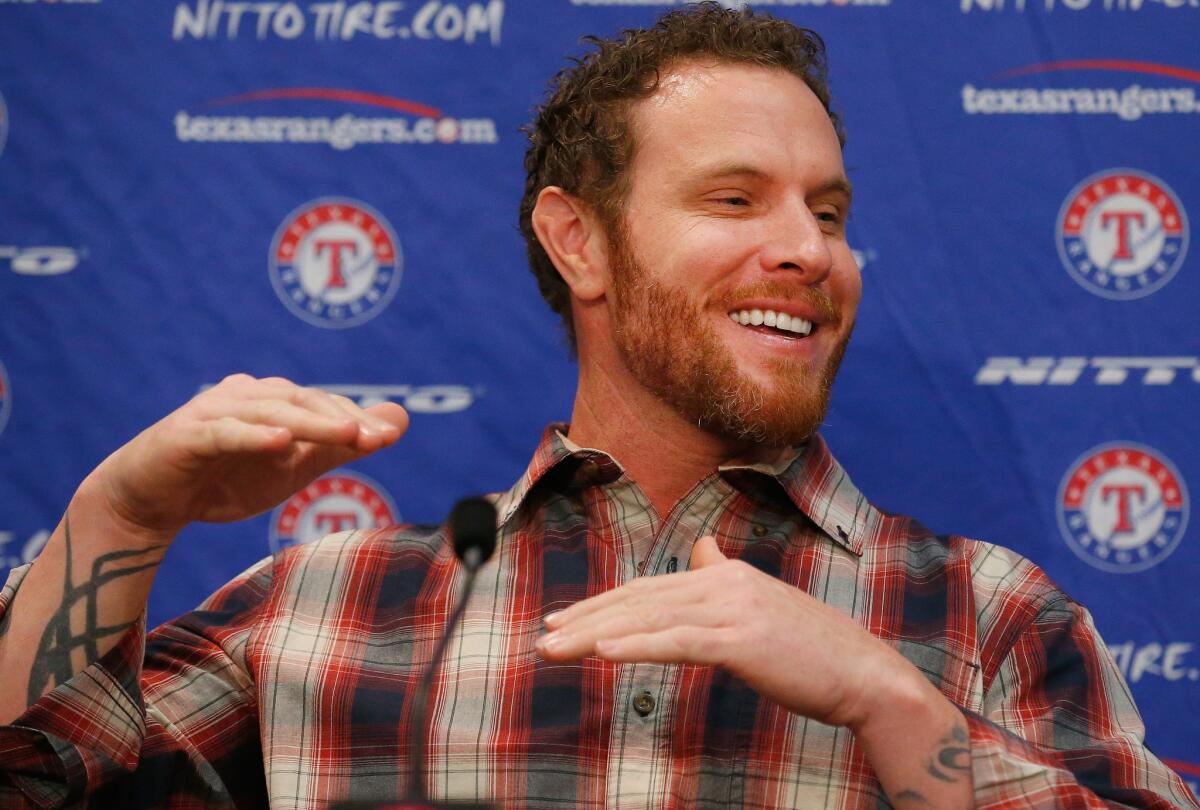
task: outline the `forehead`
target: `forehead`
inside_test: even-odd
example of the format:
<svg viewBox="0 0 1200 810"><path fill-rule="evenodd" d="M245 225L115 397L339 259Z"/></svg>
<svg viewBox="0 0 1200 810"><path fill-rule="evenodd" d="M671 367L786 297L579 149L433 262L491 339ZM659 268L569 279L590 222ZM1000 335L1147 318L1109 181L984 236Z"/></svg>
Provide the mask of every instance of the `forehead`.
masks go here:
<svg viewBox="0 0 1200 810"><path fill-rule="evenodd" d="M843 174L841 147L829 116L818 98L801 79L783 69L726 63L686 62L664 72L656 93L631 105L630 118L635 144L634 170L636 174L675 175L709 164L754 163L770 173L786 172L813 176L822 182Z"/></svg>

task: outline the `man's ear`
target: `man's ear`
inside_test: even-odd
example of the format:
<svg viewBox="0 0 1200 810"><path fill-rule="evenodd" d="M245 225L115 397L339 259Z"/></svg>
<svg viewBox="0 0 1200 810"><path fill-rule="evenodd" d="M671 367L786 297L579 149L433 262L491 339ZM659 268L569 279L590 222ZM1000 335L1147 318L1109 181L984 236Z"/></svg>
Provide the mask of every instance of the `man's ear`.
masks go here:
<svg viewBox="0 0 1200 810"><path fill-rule="evenodd" d="M584 301L596 300L606 293L608 279L604 232L593 212L584 202L556 186L548 186L541 191L531 216L532 226L541 244L574 295Z"/></svg>

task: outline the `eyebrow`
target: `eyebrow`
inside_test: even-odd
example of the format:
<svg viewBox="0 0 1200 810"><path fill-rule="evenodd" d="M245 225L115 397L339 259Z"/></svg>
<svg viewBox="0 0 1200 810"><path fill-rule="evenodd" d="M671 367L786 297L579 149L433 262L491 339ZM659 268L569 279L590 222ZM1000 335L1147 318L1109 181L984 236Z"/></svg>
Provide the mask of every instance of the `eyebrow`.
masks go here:
<svg viewBox="0 0 1200 810"><path fill-rule="evenodd" d="M725 177L749 177L762 180L771 177L767 172L749 163L726 163L716 165L699 173L704 180L712 180ZM849 202L853 197L853 187L850 181L844 176L839 176L823 183L809 192L810 197L830 193L839 193L846 197Z"/></svg>

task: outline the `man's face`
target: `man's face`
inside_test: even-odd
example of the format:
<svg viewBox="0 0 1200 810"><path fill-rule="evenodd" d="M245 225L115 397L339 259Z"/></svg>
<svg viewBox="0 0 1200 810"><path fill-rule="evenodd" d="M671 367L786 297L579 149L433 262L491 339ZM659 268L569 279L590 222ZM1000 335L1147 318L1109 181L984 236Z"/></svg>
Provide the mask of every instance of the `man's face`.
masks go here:
<svg viewBox="0 0 1200 810"><path fill-rule="evenodd" d="M783 71L721 63L716 65L684 64L665 75L659 92L634 106L631 121L637 145L624 219L609 229L613 337L621 357L635 379L690 421L724 438L780 446L807 440L824 418L832 381L849 339L861 290L859 272L844 235L850 200L837 137L821 103L799 79Z"/></svg>

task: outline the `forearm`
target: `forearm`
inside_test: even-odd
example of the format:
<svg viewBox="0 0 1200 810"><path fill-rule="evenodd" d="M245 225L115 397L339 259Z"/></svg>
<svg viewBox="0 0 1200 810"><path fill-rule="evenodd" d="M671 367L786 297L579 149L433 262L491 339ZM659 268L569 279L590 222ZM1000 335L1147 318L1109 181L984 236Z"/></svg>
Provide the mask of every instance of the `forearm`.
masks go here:
<svg viewBox="0 0 1200 810"><path fill-rule="evenodd" d="M91 481L84 481L48 543L27 574L18 593L0 623L0 673L0 723L11 723L42 695L73 676L109 651L144 611L152 582L170 538L141 532L108 511Z"/></svg>
<svg viewBox="0 0 1200 810"><path fill-rule="evenodd" d="M855 734L889 799L896 808L969 808L974 806L968 725L960 710L917 673L919 680L898 688L862 726L855 730Z"/></svg>

